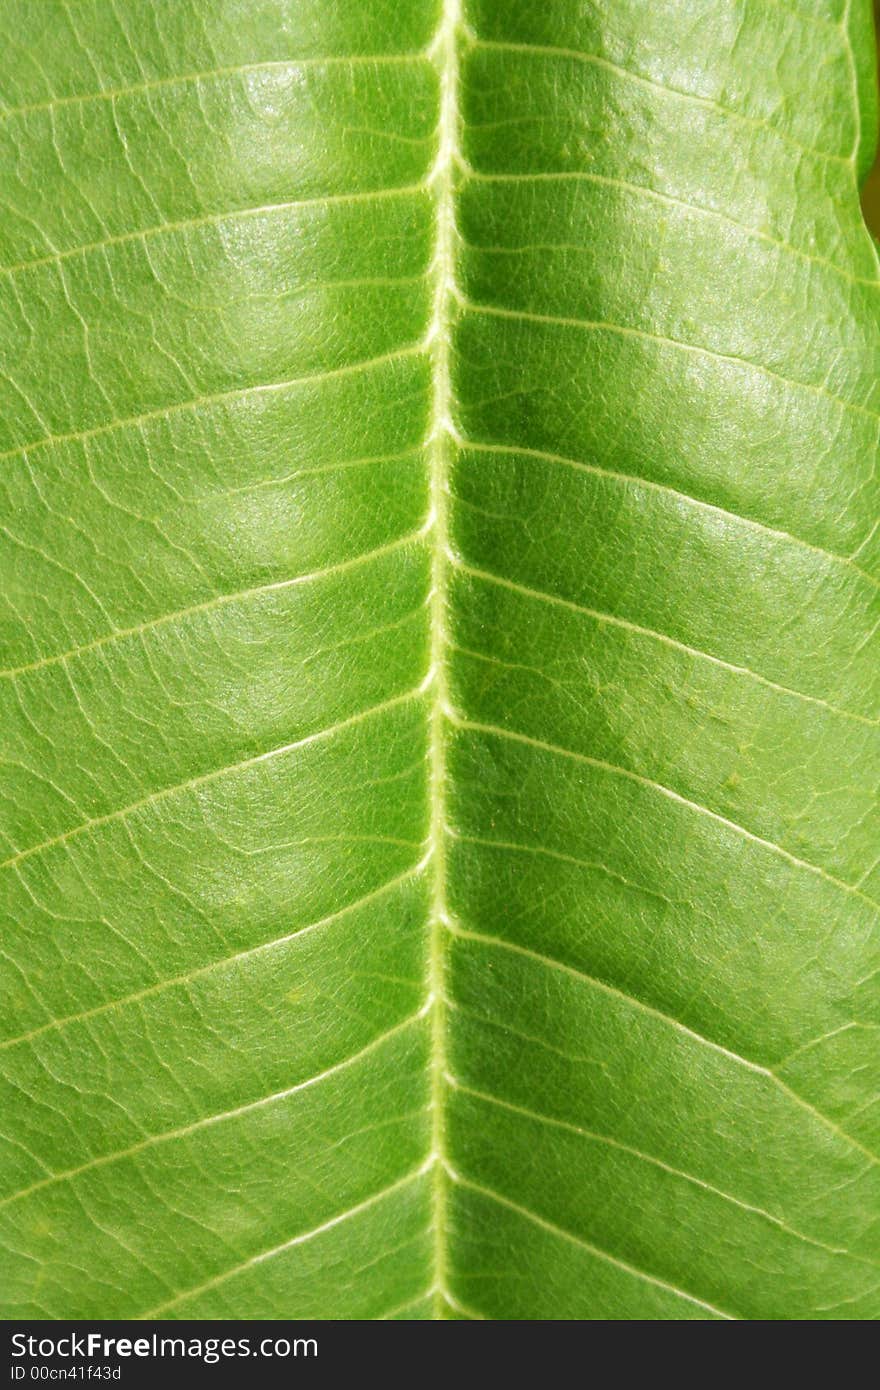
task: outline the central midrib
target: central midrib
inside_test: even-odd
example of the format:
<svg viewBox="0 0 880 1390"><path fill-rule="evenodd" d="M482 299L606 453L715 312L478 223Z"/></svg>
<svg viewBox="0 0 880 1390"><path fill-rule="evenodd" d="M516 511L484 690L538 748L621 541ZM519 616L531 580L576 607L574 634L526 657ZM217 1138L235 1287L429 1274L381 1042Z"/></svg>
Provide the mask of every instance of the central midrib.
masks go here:
<svg viewBox="0 0 880 1390"><path fill-rule="evenodd" d="M446 1039L445 969L449 919L446 898L446 735L449 704L446 665L447 645L446 621L448 550L448 473L454 438L452 421L451 332L455 290L456 238L454 184L459 123L457 42L461 18L461 0L444 0L440 24L431 51L440 76L440 109L436 160L429 180L435 196L436 231L432 272L434 284L433 310L429 332L433 391L429 440L431 541L432 547L430 618L431 623L429 761L430 826L429 830L431 889L428 987L431 1013L431 1143L433 1226L433 1316L442 1319L448 1306L447 1198L449 1178L445 1157Z"/></svg>

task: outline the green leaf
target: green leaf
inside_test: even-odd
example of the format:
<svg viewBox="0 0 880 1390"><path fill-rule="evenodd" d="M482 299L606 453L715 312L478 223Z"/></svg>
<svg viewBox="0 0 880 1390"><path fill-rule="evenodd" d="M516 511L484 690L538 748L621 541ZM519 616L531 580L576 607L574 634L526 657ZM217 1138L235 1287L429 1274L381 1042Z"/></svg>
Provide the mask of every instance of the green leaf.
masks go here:
<svg viewBox="0 0 880 1390"><path fill-rule="evenodd" d="M367 0L7 1L0 14L0 317L2 861L2 1304L5 1317L665 1319L880 1318L880 785L879 259L859 214L858 183L876 144L869 0Z"/></svg>

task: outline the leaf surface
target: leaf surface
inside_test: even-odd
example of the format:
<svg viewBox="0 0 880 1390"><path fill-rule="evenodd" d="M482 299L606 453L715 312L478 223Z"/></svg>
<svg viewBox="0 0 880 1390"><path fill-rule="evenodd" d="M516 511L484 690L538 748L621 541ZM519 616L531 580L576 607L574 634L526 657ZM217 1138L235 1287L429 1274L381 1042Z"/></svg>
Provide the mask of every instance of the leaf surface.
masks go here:
<svg viewBox="0 0 880 1390"><path fill-rule="evenodd" d="M4 1316L103 1318L873 1319L880 1316L880 932L880 619L878 258L859 214L858 185L875 149L874 53L868 0L547 0L247 0L7 0L0 18L0 518L2 1030L0 1041L0 1230Z"/></svg>

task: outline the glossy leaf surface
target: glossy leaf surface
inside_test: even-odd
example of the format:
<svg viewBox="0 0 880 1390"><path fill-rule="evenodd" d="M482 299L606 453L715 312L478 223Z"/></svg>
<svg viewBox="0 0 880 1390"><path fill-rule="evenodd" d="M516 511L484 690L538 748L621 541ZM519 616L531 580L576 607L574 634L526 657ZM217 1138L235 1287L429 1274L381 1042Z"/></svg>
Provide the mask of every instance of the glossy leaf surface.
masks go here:
<svg viewBox="0 0 880 1390"><path fill-rule="evenodd" d="M878 444L878 256L860 218L857 181L874 157L873 43L866 0L157 0L7 0L0 14L0 655L2 960L0 1282L5 1317L671 1319L872 1319L880 1316Z"/></svg>

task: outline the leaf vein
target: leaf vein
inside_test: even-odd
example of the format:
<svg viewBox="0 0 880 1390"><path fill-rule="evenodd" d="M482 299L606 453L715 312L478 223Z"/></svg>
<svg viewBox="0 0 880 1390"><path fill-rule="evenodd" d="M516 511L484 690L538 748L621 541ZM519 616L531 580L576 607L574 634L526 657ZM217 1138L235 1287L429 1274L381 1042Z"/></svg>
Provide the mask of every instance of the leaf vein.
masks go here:
<svg viewBox="0 0 880 1390"><path fill-rule="evenodd" d="M203 407L246 400L255 396L278 393L300 386L314 386L324 382L359 374L413 357L424 357L425 347L422 342L408 344L375 357L270 383L257 383L244 387L238 387L169 404L132 416L105 422L80 430L48 435L0 452L0 461L26 456L37 450L62 444L75 443L156 421L162 421L181 413L195 413Z"/></svg>
<svg viewBox="0 0 880 1390"><path fill-rule="evenodd" d="M249 1258L196 1287L178 1293L172 1299L137 1316L137 1320L151 1320L164 1317L168 1310L185 1300L201 1295L256 1264L262 1263L298 1245L306 1242L326 1232L341 1223L358 1215L415 1182L424 1175L424 1166L409 1173L360 1202L317 1226L286 1241Z"/></svg>
<svg viewBox="0 0 880 1390"><path fill-rule="evenodd" d="M57 664L65 664L76 658L128 638L135 637L180 620L260 596L281 592L351 570L416 544L426 533L421 528L374 549L307 573L215 596L207 600L162 614L130 627L115 629L79 646L17 666L0 670L0 678L16 679L26 674Z"/></svg>
<svg viewBox="0 0 880 1390"><path fill-rule="evenodd" d="M141 95L166 88L211 82L241 76L261 75L300 69L363 66L408 65L425 62L424 52L411 52L359 55L313 55L235 65L173 75L87 93L76 93L63 97L56 97L40 102L29 103L0 110L0 122L19 117L102 101L115 103L118 99Z"/></svg>
<svg viewBox="0 0 880 1390"><path fill-rule="evenodd" d="M556 1237L582 1248L592 1255L618 1268L631 1276L660 1288L725 1320L737 1320L734 1315L670 1283L639 1268L541 1216L529 1208L511 1200L493 1189L465 1177L454 1170L450 1170L450 1178L461 1186L505 1207Z"/></svg>
<svg viewBox="0 0 880 1390"><path fill-rule="evenodd" d="M745 369L779 384L787 390L801 390L833 404L840 410L880 422L880 412L840 396L819 385L787 376L765 365L735 354L725 353L697 344L629 325L619 324L609 320L593 320L517 309L475 301L459 294L462 309L475 314L540 326L567 328L589 332L603 332L653 343L659 346L705 358L729 366Z"/></svg>
<svg viewBox="0 0 880 1390"><path fill-rule="evenodd" d="M283 1089L227 1110L203 1117L189 1124L154 1135L150 1135L129 1147L98 1156L74 1168L60 1172L39 1180L27 1187L0 1200L0 1209L25 1199L46 1188L70 1182L91 1171L134 1157L146 1150L190 1135L228 1120L234 1119L282 1101L304 1090L309 1089L356 1065L389 1040L410 1028L425 1017L428 1007L426 1003L415 1013L381 1033L352 1055L312 1076Z"/></svg>
<svg viewBox="0 0 880 1390"><path fill-rule="evenodd" d="M645 488L717 514L723 518L757 529L780 541L791 543L816 554L824 559L844 566L875 588L880 589L880 580L856 564L851 556L840 554L817 545L789 531L770 525L755 518L685 492L670 485L636 474L631 474L570 458L556 453L517 444L497 444L460 438L458 442L463 450L493 454L513 454L553 463L593 476Z"/></svg>
<svg viewBox="0 0 880 1390"><path fill-rule="evenodd" d="M568 758L616 776L632 781L696 812L707 817L718 824L779 856L794 866L817 876L840 890L853 895L880 913L880 904L856 886L835 876L819 866L797 856L774 842L759 835L716 811L654 780L631 770L565 747L496 725L467 720L452 711L447 711L447 716L454 725L460 729L506 739L554 755Z"/></svg>
<svg viewBox="0 0 880 1390"><path fill-rule="evenodd" d="M480 1089L476 1089L450 1075L449 1082L455 1089L476 1099L552 1128L557 1128L596 1143L609 1146L701 1189L748 1213L763 1219L799 1241L837 1256L845 1256L875 1267L880 1266L880 1262L853 1254L845 1248L832 1245L806 1234L766 1209L743 1200L707 1181L615 1138L562 1119L544 1114Z"/></svg>
<svg viewBox="0 0 880 1390"><path fill-rule="evenodd" d="M214 769L168 787L162 788L135 802L82 823L60 834L21 851L0 863L0 871L16 866L23 861L92 830L127 817L134 812L179 793L208 784L218 779L268 761L337 734L359 724L366 719L415 700L423 694L423 686L418 686L367 708L332 725L233 764Z"/></svg>
<svg viewBox="0 0 880 1390"><path fill-rule="evenodd" d="M464 573L474 578L509 590L530 599L559 606L592 619L601 624L607 624L662 643L687 655L720 667L733 674L746 677L776 692L823 708L833 715L874 728L880 727L880 719L874 719L838 707L821 697L810 695L795 688L778 683L743 665L730 662L704 650L678 640L663 632L542 590L538 590L490 571L474 566L456 556L452 562ZM486 660L492 660L487 654L476 653Z"/></svg>
<svg viewBox="0 0 880 1390"><path fill-rule="evenodd" d="M674 87L620 65L602 56L585 51L561 46L477 39L475 46L492 51L581 62L610 72L618 77L656 92L718 113L728 120L767 132L787 144L819 160L850 166L853 162L850 156L805 145L793 136L764 119L749 116L743 112L697 93Z"/></svg>
<svg viewBox="0 0 880 1390"><path fill-rule="evenodd" d="M669 1014L624 991L573 966L545 954L502 938L465 928L450 919L446 925L451 935L519 955L547 968L566 974L654 1018L658 1021L678 1031L695 1042L762 1076L781 1089L791 1100L823 1126L833 1132L848 1146L861 1152L873 1167L880 1165L880 1156L870 1149L795 1091L770 1068L755 1062L696 1031Z"/></svg>

